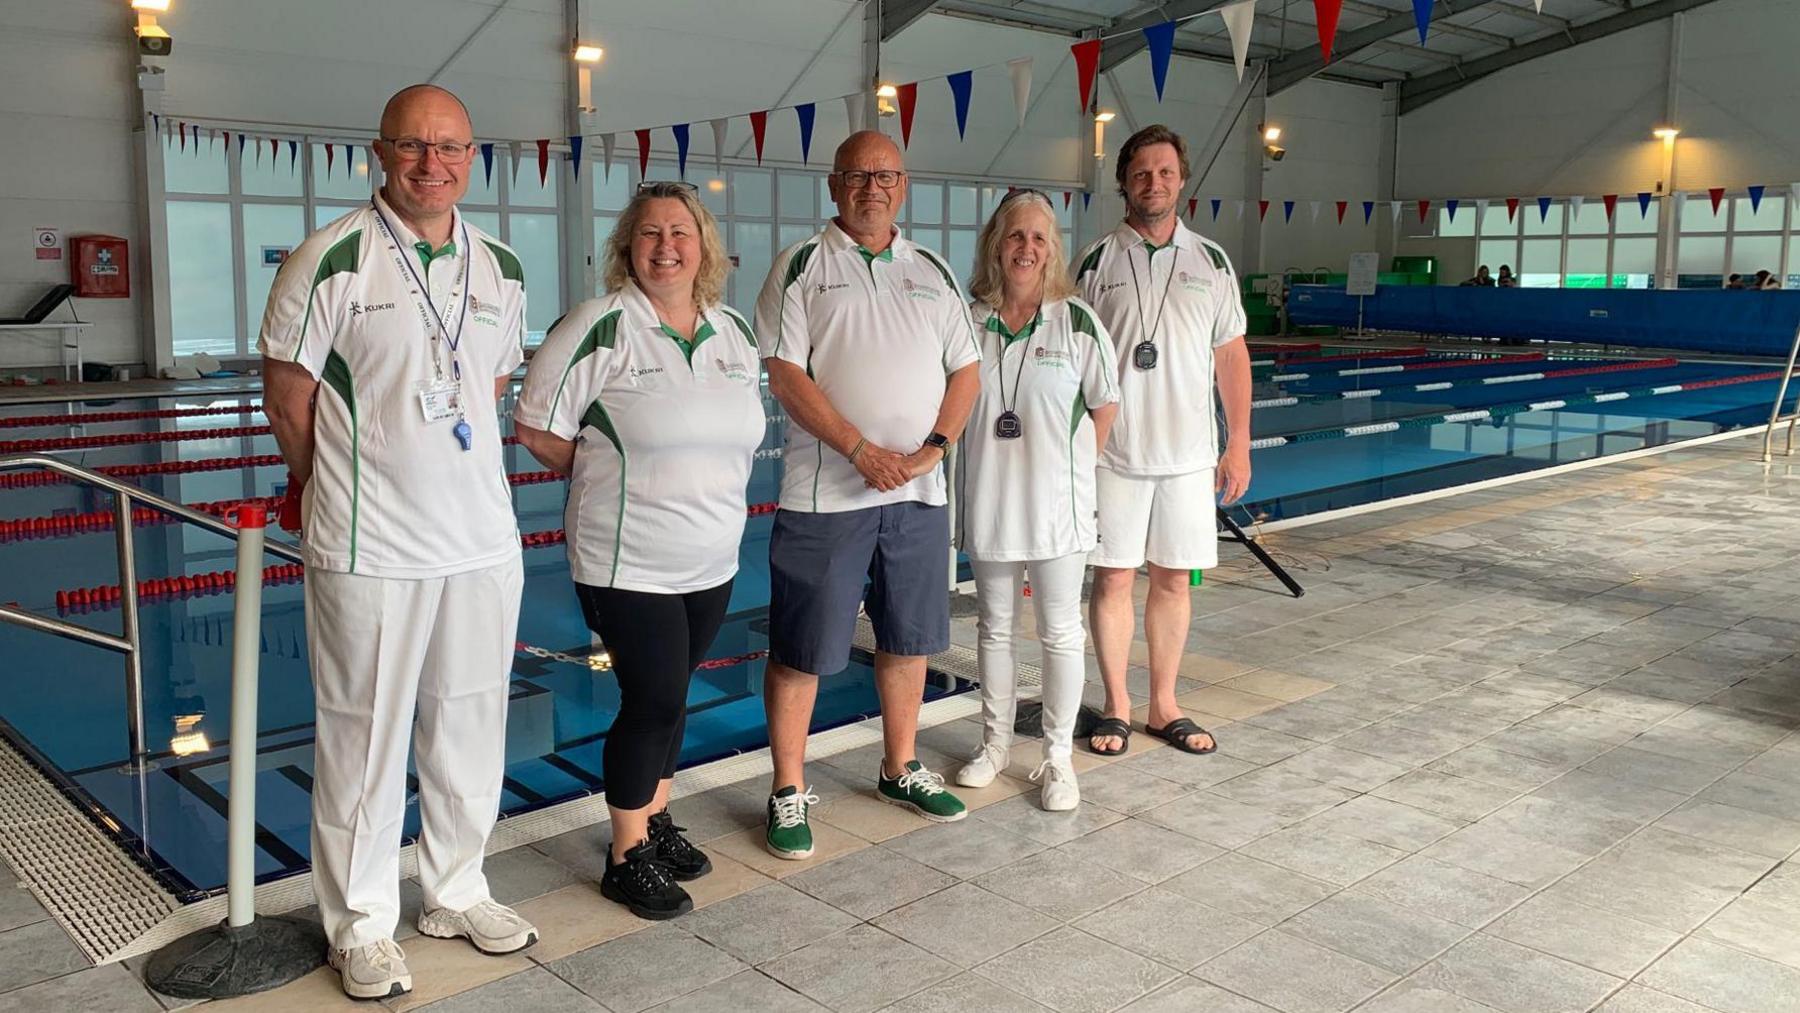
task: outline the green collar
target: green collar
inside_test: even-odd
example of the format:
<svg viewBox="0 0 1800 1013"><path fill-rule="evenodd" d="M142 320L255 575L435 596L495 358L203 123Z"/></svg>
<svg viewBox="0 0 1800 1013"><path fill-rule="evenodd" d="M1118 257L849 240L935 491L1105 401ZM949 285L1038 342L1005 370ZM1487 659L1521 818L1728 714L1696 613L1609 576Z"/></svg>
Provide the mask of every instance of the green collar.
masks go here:
<svg viewBox="0 0 1800 1013"><path fill-rule="evenodd" d="M1176 240L1172 237L1169 243L1159 246L1148 240L1144 240L1143 244L1150 255L1154 255L1156 252L1173 247Z"/></svg>
<svg viewBox="0 0 1800 1013"><path fill-rule="evenodd" d="M999 312L995 310L989 317L985 325L986 330L1000 334L1004 340L1004 346L1008 346L1017 341L1029 338L1042 323L1042 310L1041 306L1032 318L1016 333L1009 330Z"/></svg>
<svg viewBox="0 0 1800 1013"><path fill-rule="evenodd" d="M715 333L710 321L701 318L693 340L689 341L667 324L659 322L659 327L663 333L675 341L684 353L685 357L690 365L694 351L704 341Z"/></svg>
<svg viewBox="0 0 1800 1013"><path fill-rule="evenodd" d="M885 262L893 262L893 248L891 244L878 254L872 252L860 245L856 246L857 251L864 259L866 264L872 267L872 263L876 260L881 260Z"/></svg>
<svg viewBox="0 0 1800 1013"><path fill-rule="evenodd" d="M447 241L443 247L434 252L426 241L421 240L414 242L414 247L424 265L428 268L434 258L455 255L457 251L454 240Z"/></svg>

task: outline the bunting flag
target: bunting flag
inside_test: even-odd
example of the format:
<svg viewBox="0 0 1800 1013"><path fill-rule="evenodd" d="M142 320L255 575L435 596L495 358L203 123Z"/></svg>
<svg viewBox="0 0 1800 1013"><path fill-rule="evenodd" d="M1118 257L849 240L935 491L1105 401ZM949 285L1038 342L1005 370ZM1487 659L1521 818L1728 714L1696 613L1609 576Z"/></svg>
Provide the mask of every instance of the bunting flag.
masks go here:
<svg viewBox="0 0 1800 1013"><path fill-rule="evenodd" d="M1022 57L1007 61L1014 96L1017 128L1023 128L1029 105L1033 61L1031 57Z"/></svg>
<svg viewBox="0 0 1800 1013"><path fill-rule="evenodd" d="M1508 219L1509 225L1515 221L1520 202L1520 198L1507 198L1506 203L1508 210Z"/></svg>
<svg viewBox="0 0 1800 1013"><path fill-rule="evenodd" d="M1676 221L1680 221L1688 196L1685 192L1678 191L1671 194Z"/></svg>
<svg viewBox="0 0 1800 1013"><path fill-rule="evenodd" d="M260 137L254 145L255 164L256 168L260 170L262 144Z"/></svg>
<svg viewBox="0 0 1800 1013"><path fill-rule="evenodd" d="M1258 201L1259 213L1259 220L1266 220L1266 214L1270 205L1270 200L1263 199Z"/></svg>
<svg viewBox="0 0 1800 1013"><path fill-rule="evenodd" d="M1296 202L1292 200L1283 201L1284 219L1284 223L1291 223L1291 218Z"/></svg>
<svg viewBox="0 0 1800 1013"><path fill-rule="evenodd" d="M272 166L278 157L279 151L279 141L275 138L270 138L271 160Z"/></svg>
<svg viewBox="0 0 1800 1013"><path fill-rule="evenodd" d="M1569 213L1572 219L1577 215L1585 202L1585 198L1581 196L1573 196L1568 199L1569 209Z"/></svg>
<svg viewBox="0 0 1800 1013"><path fill-rule="evenodd" d="M853 132L864 128L866 120L866 109L868 93L860 90L843 96L845 106L847 129Z"/></svg>
<svg viewBox="0 0 1800 1013"><path fill-rule="evenodd" d="M897 98L903 143L903 147L909 147L910 137L917 97L917 82L899 85L897 89Z"/></svg>
<svg viewBox="0 0 1800 1013"><path fill-rule="evenodd" d="M729 122L729 118L718 118L710 121L714 140L715 162L716 173L722 177L723 173L722 159L723 150L726 145Z"/></svg>
<svg viewBox="0 0 1800 1013"><path fill-rule="evenodd" d="M1453 223L1460 204L1460 199L1447 199L1444 206L1448 216L1448 220Z"/></svg>
<svg viewBox="0 0 1800 1013"><path fill-rule="evenodd" d="M327 168L327 179L331 176L335 158L334 144L328 143L324 144Z"/></svg>
<svg viewBox="0 0 1800 1013"><path fill-rule="evenodd" d="M639 129L635 131L640 169L640 181L647 176L647 166L650 149L650 129Z"/></svg>
<svg viewBox="0 0 1800 1013"><path fill-rule="evenodd" d="M1217 221L1221 210L1222 200L1218 198L1214 198L1210 200L1213 222Z"/></svg>
<svg viewBox="0 0 1800 1013"><path fill-rule="evenodd" d="M1751 203L1753 214L1760 212L1760 205L1766 189L1764 185L1754 185L1747 188L1748 195Z"/></svg>
<svg viewBox="0 0 1800 1013"><path fill-rule="evenodd" d="M1255 0L1237 0L1220 9L1220 14L1225 24L1230 41L1238 80L1242 80L1247 64L1248 47L1251 39L1254 18Z"/></svg>
<svg viewBox="0 0 1800 1013"><path fill-rule="evenodd" d="M225 149L229 158L231 137L229 131L223 131L223 138ZM240 137L242 136L240 132Z"/></svg>
<svg viewBox="0 0 1800 1013"><path fill-rule="evenodd" d="M614 133L609 132L601 135L603 162L603 173L605 180L610 181L610 171L614 156L616 145L616 137Z"/></svg>
<svg viewBox="0 0 1800 1013"><path fill-rule="evenodd" d="M1432 202L1428 199L1422 199L1417 202L1418 212L1418 218L1421 223L1425 222L1430 210Z"/></svg>
<svg viewBox="0 0 1800 1013"><path fill-rule="evenodd" d="M1331 61L1333 47L1343 0L1313 0L1319 40L1322 51L1323 62L1328 65Z"/></svg>
<svg viewBox="0 0 1800 1013"><path fill-rule="evenodd" d="M754 146L759 166L763 160L764 142L768 111L757 111L749 114L753 134Z"/></svg>
<svg viewBox="0 0 1800 1013"><path fill-rule="evenodd" d="M1547 218L1548 212L1552 204L1552 198L1548 197L1538 197L1537 202L1538 208L1540 212L1540 223L1547 222Z"/></svg>
<svg viewBox="0 0 1800 1013"><path fill-rule="evenodd" d="M1097 73L1102 41L1096 38L1071 45L1071 50L1076 65L1081 116L1088 113L1093 92L1093 86Z"/></svg>
<svg viewBox="0 0 1800 1013"><path fill-rule="evenodd" d="M1419 36L1420 45L1425 46L1434 6L1434 0L1413 0L1414 15Z"/></svg>
<svg viewBox="0 0 1800 1013"><path fill-rule="evenodd" d="M570 158L574 179L579 180L583 154L584 138L580 135L570 135L567 139L570 149Z"/></svg>
<svg viewBox="0 0 1800 1013"><path fill-rule="evenodd" d="M803 164L808 163L816 111L816 104L808 102L795 107L799 127Z"/></svg>
<svg viewBox="0 0 1800 1013"><path fill-rule="evenodd" d="M1475 203L1476 211L1477 225L1479 226L1485 222L1486 214L1491 202L1487 199L1477 199Z"/></svg>
<svg viewBox="0 0 1800 1013"><path fill-rule="evenodd" d="M1072 191L1064 190L1062 193L1063 203L1065 211L1069 210L1072 200Z"/></svg>
<svg viewBox="0 0 1800 1013"><path fill-rule="evenodd" d="M1084 213L1088 210L1091 201L1092 193L1091 191L1082 191L1082 200Z"/></svg>
<svg viewBox="0 0 1800 1013"><path fill-rule="evenodd" d="M1794 204L1797 210L1800 210L1800 182L1789 183L1788 193L1790 202Z"/></svg>
<svg viewBox="0 0 1800 1013"><path fill-rule="evenodd" d="M523 141L510 141L508 146L510 158L511 182L515 189L517 186L517 178L523 159L524 148Z"/></svg>
<svg viewBox="0 0 1800 1013"><path fill-rule="evenodd" d="M1321 201L1314 200L1309 202L1310 214L1310 224L1316 226L1321 207Z"/></svg>
<svg viewBox="0 0 1800 1013"><path fill-rule="evenodd" d="M1640 219L1646 219L1653 200L1653 195L1649 192L1638 192L1637 199L1640 209Z"/></svg>
<svg viewBox="0 0 1800 1013"><path fill-rule="evenodd" d="M549 162L549 139L536 139L537 166L541 189L547 186L547 170Z"/></svg>
<svg viewBox="0 0 1800 1013"><path fill-rule="evenodd" d="M288 143L290 158L290 173L295 172L297 168L297 158L299 147L298 139L290 139Z"/></svg>
<svg viewBox="0 0 1800 1013"><path fill-rule="evenodd" d="M1389 203L1392 222L1392 226L1397 228L1402 214L1403 202L1396 200L1390 200Z"/></svg>
<svg viewBox="0 0 1800 1013"><path fill-rule="evenodd" d="M1618 199L1618 194L1605 194L1602 198L1605 211L1608 221L1612 222L1615 216Z"/></svg>
<svg viewBox="0 0 1800 1013"><path fill-rule="evenodd" d="M237 135L237 150L241 161L242 154L247 140L247 135L240 131ZM257 150L260 151L260 145Z"/></svg>
<svg viewBox="0 0 1800 1013"><path fill-rule="evenodd" d="M1726 191L1723 187L1710 188L1708 192L1711 200L1712 209L1715 215L1719 212L1722 201Z"/></svg>
<svg viewBox="0 0 1800 1013"><path fill-rule="evenodd" d="M690 140L690 124L683 123L670 126L676 144L678 164L678 179L686 180L686 165Z"/></svg>
<svg viewBox="0 0 1800 1013"><path fill-rule="evenodd" d="M494 151L494 142L485 142L478 145L484 168L485 186L492 186Z"/></svg>
<svg viewBox="0 0 1800 1013"><path fill-rule="evenodd" d="M187 131L187 124L183 121L179 123L178 131L179 137L179 151L185 153L186 149Z"/></svg>
<svg viewBox="0 0 1800 1013"><path fill-rule="evenodd" d="M1149 53L1154 86L1158 100L1162 101L1167 74L1173 49L1175 33L1179 23L1172 21L1165 21L1142 29Z"/></svg>
<svg viewBox="0 0 1800 1013"><path fill-rule="evenodd" d="M1366 227L1372 223L1372 216L1375 206L1375 201L1364 201L1362 204Z"/></svg>
<svg viewBox="0 0 1800 1013"><path fill-rule="evenodd" d="M1245 201L1242 199L1238 199L1233 202L1235 210L1236 218L1241 221L1243 219L1245 208Z"/></svg>
<svg viewBox="0 0 1800 1013"><path fill-rule="evenodd" d="M972 90L972 71L966 70L948 75L946 79L953 97L957 127L960 140L965 135Z"/></svg>
<svg viewBox="0 0 1800 1013"><path fill-rule="evenodd" d="M1336 206L1337 220L1338 224L1342 226L1349 203L1348 201L1340 200L1335 202Z"/></svg>
<svg viewBox="0 0 1800 1013"><path fill-rule="evenodd" d="M1197 211L1198 201L1198 197L1190 197L1187 201L1187 218L1192 220Z"/></svg>

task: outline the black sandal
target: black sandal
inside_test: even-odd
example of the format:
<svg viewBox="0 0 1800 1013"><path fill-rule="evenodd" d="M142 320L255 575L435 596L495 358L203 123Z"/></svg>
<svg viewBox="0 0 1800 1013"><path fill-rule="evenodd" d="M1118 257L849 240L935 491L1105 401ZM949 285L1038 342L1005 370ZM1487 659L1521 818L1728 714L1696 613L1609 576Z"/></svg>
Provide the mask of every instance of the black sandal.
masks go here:
<svg viewBox="0 0 1800 1013"><path fill-rule="evenodd" d="M1099 755L1115 756L1124 754L1129 748L1129 741L1132 731L1129 723L1121 719L1108 717L1096 722L1088 737L1090 751ZM1113 750L1104 750L1093 747L1092 739L1100 737L1115 737L1121 739L1121 746Z"/></svg>
<svg viewBox="0 0 1800 1013"><path fill-rule="evenodd" d="M1210 732L1187 717L1181 717L1171 721L1160 729L1151 727L1146 724L1145 730L1147 734L1163 740L1176 749L1194 755L1206 755L1216 751L1217 741ZM1213 738L1213 745L1202 749L1191 747L1188 743L1189 737L1203 734Z"/></svg>

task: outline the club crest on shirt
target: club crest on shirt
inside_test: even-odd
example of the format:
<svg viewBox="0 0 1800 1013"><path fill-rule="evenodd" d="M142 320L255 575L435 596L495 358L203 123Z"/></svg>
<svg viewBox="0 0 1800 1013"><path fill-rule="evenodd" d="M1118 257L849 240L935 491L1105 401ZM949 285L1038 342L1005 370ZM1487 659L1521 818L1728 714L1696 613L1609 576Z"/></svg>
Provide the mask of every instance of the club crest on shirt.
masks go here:
<svg viewBox="0 0 1800 1013"><path fill-rule="evenodd" d="M715 365L720 375L734 382L744 383L748 381L749 377L748 371L742 363L728 362L721 357L715 357Z"/></svg>
<svg viewBox="0 0 1800 1013"><path fill-rule="evenodd" d="M1069 357L1067 352L1059 348L1037 347L1034 354L1034 360L1037 365L1047 367L1060 367L1068 364Z"/></svg>
<svg viewBox="0 0 1800 1013"><path fill-rule="evenodd" d="M1205 291L1211 289L1213 279L1180 270L1177 274L1177 279L1186 291Z"/></svg>
<svg viewBox="0 0 1800 1013"><path fill-rule="evenodd" d="M939 290L929 286L915 283L913 279L908 278L903 281L903 289L909 298L922 299L935 302L942 294Z"/></svg>
<svg viewBox="0 0 1800 1013"><path fill-rule="evenodd" d="M484 300L470 292L469 301L469 309L476 323L488 326L500 326L500 306L492 300Z"/></svg>

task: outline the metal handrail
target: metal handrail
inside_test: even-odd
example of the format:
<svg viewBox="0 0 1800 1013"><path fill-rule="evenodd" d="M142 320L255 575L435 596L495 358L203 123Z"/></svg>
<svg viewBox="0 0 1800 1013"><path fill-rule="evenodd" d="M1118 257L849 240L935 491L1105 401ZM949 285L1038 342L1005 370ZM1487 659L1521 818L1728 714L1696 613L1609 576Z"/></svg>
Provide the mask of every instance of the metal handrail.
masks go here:
<svg viewBox="0 0 1800 1013"><path fill-rule="evenodd" d="M1772 462L1772 450L1775 430L1782 419L1782 409L1789 384L1795 368L1796 358L1800 356L1800 326L1796 327L1795 340L1791 346L1784 373L1773 404L1763 446L1762 462L1766 464ZM1793 456L1794 429L1796 420L1800 418L1800 413L1787 417L1788 427L1785 456Z"/></svg>
<svg viewBox="0 0 1800 1013"><path fill-rule="evenodd" d="M0 472L28 469L41 469L56 472L80 484L115 493L114 523L119 565L121 632L118 636L0 604L0 620L118 652L125 656L129 746L132 764L141 766L148 754L145 746L135 550L133 539L133 503L139 503L235 541L240 537L237 528L219 519L150 493L145 490L46 454L0 455ZM264 542L266 551L293 562L303 562L298 550L278 543Z"/></svg>

